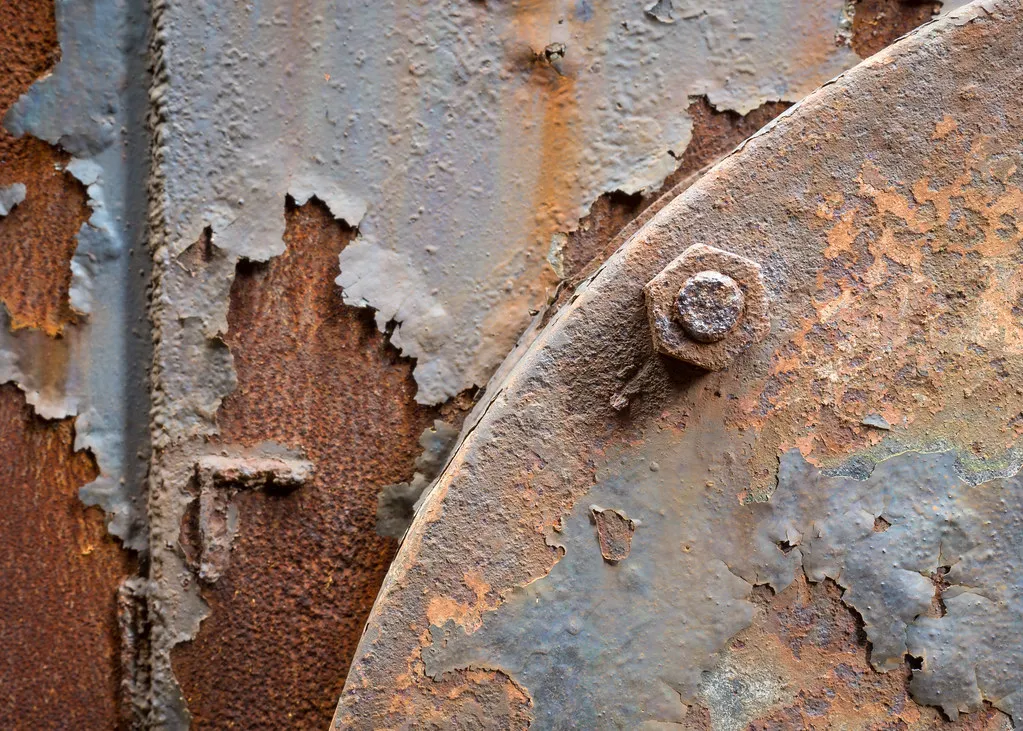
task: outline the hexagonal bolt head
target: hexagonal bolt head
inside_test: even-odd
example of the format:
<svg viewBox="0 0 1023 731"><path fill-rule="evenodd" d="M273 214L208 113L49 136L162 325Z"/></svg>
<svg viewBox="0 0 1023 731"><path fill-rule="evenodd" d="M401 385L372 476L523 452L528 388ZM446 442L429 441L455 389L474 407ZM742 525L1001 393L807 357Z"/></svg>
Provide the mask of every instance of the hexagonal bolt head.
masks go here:
<svg viewBox="0 0 1023 731"><path fill-rule="evenodd" d="M740 353L752 344L764 338L769 331L768 300L759 265L747 259L713 247L698 244L690 247L645 286L645 291L654 346L657 351L708 370L719 370L727 366Z"/></svg>

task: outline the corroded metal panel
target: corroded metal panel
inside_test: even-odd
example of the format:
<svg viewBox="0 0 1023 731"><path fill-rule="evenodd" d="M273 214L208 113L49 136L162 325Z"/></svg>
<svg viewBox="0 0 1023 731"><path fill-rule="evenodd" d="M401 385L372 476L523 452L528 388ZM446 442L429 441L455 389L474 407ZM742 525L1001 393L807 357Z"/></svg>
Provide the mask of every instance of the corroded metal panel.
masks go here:
<svg viewBox="0 0 1023 731"><path fill-rule="evenodd" d="M287 212L286 253L266 264L242 266L232 288L227 340L238 374L238 386L220 409L218 444L256 446L269 441L303 450L316 469L306 483L289 493L265 491L237 495L238 534L230 546L230 560L220 579L202 586L211 611L195 639L174 651L174 668L196 727L233 724L240 728L318 728L327 722L374 598L395 550L396 541L379 536L375 530L376 490L382 485L409 478L420 435L439 411L415 405L411 368L383 339L366 313L340 303L334 283L337 255L354 235L316 201Z"/></svg>
<svg viewBox="0 0 1023 731"><path fill-rule="evenodd" d="M747 111L768 100L797 97L856 59L848 43L835 37L842 17L841 2L737 3L672 22L633 4L416 4L253 3L224 10L186 1L155 4L153 48L151 218L155 273L154 457L150 493L154 633L151 720L186 724L188 704L172 664L173 647L198 637L211 614L205 595L181 537L193 499L194 466L211 442L224 443L221 414L239 383L232 348L279 353L280 341L263 339L254 320L232 332L231 295L239 268L283 256L287 194L300 206L317 197L332 215L358 227L356 239L339 251L341 272L334 293L348 303L377 308L376 325L415 362L416 400L429 404L474 393L516 340L532 309L543 306L566 271L563 245L588 205L606 190L651 191L677 169L691 136L690 95L705 94L720 108ZM349 490L344 507L354 515L372 513L378 488L409 481L411 465L374 473L385 480ZM352 540L381 551L366 570L376 578L391 549L372 535ZM416 437L437 414L402 403L394 415L419 421ZM346 411L332 438L343 440L365 415ZM314 437L290 435L276 445L314 450ZM779 64L757 63L799 43L801 52ZM330 318L318 300L306 317ZM338 610L364 617L367 603ZM300 504L314 494L302 489L289 498ZM324 357L310 352L310 370ZM276 367L263 356L258 371ZM290 667L310 667L302 655Z"/></svg>
<svg viewBox="0 0 1023 731"><path fill-rule="evenodd" d="M692 2L334 3L201 3L190 0L59 0L0 7L0 70L7 82L0 91L0 231L7 263L0 270L0 375L9 404L6 473L18 485L5 538L31 551L42 540L85 547L8 563L3 572L23 582L17 643L3 678L41 660L13 684L18 724L112 726L117 711L126 725L177 728L190 724L310 728L327 721L376 593L416 499L442 467L461 420L534 311L569 301L570 289L665 203L657 193L689 187L699 169L818 84L929 15L937 7L834 0ZM507 669L457 669L415 689L419 719L441 725L454 708L463 724L526 723L538 713L531 689ZM603 560L627 566L650 527L629 508L595 502L586 506ZM465 580L482 607L440 602L430 617L460 616L474 627L498 600L475 573ZM97 702L50 723L56 705L27 692L59 681L72 703L93 693ZM608 402L625 419L652 371L641 367L617 374L627 381ZM46 636L61 638L81 659L39 678L39 667L52 668ZM139 564L98 533L99 513L72 502L75 489L83 503L104 508L108 531L139 556ZM41 499L48 521L38 535L24 529ZM522 344L523 349L557 307L549 307ZM151 414L145 373L154 360ZM55 589L74 596L60 608ZM888 425L884 409L866 417Z"/></svg>
<svg viewBox="0 0 1023 731"><path fill-rule="evenodd" d="M126 721L121 681L122 652L117 603L118 584L136 570L133 560L106 531L102 511L82 505L77 490L99 478L96 462L88 452L75 448L76 428L72 419L43 420L13 384L0 385L0 505L0 586L0 635L4 639L0 659L0 715L6 728L116 728ZM0 127L0 250L0 318L3 324L33 334L42 347L33 357L50 356L49 374L59 387L64 367L56 339L80 323L70 304L71 262L77 245L76 234L90 216L85 188L65 169L70 155L38 139L14 136ZM0 118L60 56L54 7L47 3L4 3L0 8Z"/></svg>
<svg viewBox="0 0 1023 731"><path fill-rule="evenodd" d="M147 139L144 122L147 79L143 49L148 16L145 2L106 0L90 4L58 1L54 18L61 57L52 70L24 89L12 88L3 116L5 149L13 152L0 183L20 182L26 186L24 201L0 221L10 250L2 278L0 321L0 381L17 383L36 412L45 418L75 417L75 448L91 450L101 471L80 493L85 504L101 506L107 513L110 531L136 552L147 545L142 491L147 445L148 404L145 383L151 348L146 323L148 261L143 254ZM19 48L12 44L8 63L14 68ZM30 46L35 36L29 27L22 41ZM25 179L8 182L7 175Z"/></svg>
<svg viewBox="0 0 1023 731"><path fill-rule="evenodd" d="M486 706L492 727L717 728L825 726L931 728L965 713L976 727L1003 728L1023 714L1020 557L1023 513L1017 416L1022 410L1018 308L1023 220L1023 111L1017 83L1023 76L1023 5L1016 0L972 4L919 31L809 96L667 205L573 295L480 405L451 463L422 506L379 596L334 718L337 728L395 728L445 722L454 727L476 727L460 707L467 696ZM710 244L760 264L770 303L771 332L722 371L709 372L654 352L642 288L695 244ZM622 536L608 557L607 510L634 525L625 555ZM526 707L500 705L491 689L497 681L507 697L526 695ZM751 640L774 643L772 653L748 646Z"/></svg>
<svg viewBox="0 0 1023 731"><path fill-rule="evenodd" d="M74 431L71 420L47 421L34 414L14 385L0 386L0 452L4 510L0 511L0 580L4 588L0 598L0 633L3 639L0 667L4 690L0 697L0 712L7 728L115 728L122 724L121 653L116 597L118 584L134 571L133 563L106 531L102 513L94 508L86 511L77 498L77 489L97 476L96 465L88 453L73 450Z"/></svg>

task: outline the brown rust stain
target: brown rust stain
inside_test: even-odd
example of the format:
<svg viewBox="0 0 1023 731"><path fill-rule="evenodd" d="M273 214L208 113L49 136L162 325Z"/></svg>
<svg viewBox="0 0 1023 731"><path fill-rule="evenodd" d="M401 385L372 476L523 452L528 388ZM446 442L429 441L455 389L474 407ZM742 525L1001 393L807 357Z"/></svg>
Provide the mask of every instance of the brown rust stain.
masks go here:
<svg viewBox="0 0 1023 731"><path fill-rule="evenodd" d="M658 190L648 195L628 195L618 192L605 194L594 203L586 217L581 220L577 229L569 233L564 252L564 265L566 277L573 282L584 277L609 256L620 242L615 238L618 233L666 194L674 195L673 190L677 185L733 149L739 144L788 108L791 104L784 102L768 102L745 115L730 111L721 112L715 109L704 96L691 101L687 111L693 122L692 139L679 158L679 167L664 182Z"/></svg>
<svg viewBox="0 0 1023 731"><path fill-rule="evenodd" d="M8 728L119 728L120 648L116 618L116 595L118 584L133 571L133 562L106 531L103 513L97 508L84 509L77 496L78 488L98 476L95 462L87 452L73 452L74 420L46 421L35 415L15 385L0 385L0 462L3 466L3 508L0 512L0 584L0 613L4 645L0 657L0 677L3 687L0 715Z"/></svg>
<svg viewBox="0 0 1023 731"><path fill-rule="evenodd" d="M396 542L375 532L377 493L382 486L410 479L420 450L419 435L438 417L457 424L462 414L457 408L429 409L416 405L411 361L403 360L376 329L370 311L344 306L335 283L339 252L354 236L354 231L333 219L323 204L315 201L287 212L286 252L268 264L242 264L232 290L227 342L233 353L239 388L226 399L218 415L223 443L253 446L268 440L303 451L316 468L312 480L289 495L248 492L234 498L239 511L239 532L232 545L229 565L217 584L202 591L212 610L195 640L176 648L173 663L197 728L317 728L327 726L367 616L394 553Z"/></svg>
<svg viewBox="0 0 1023 731"><path fill-rule="evenodd" d="M814 464L832 464L854 450L867 449L911 426L931 440L948 440L980 459L1000 459L1023 432L1019 415L1023 372L1015 365L1023 348L1017 325L1023 297L1023 174L1020 156L993 152L1013 149L1013 141L962 130L947 116L935 123L929 160L915 180L887 180L869 159L862 162L852 195L821 187L811 225L825 243L826 267L820 270L808 308L787 342L776 351L768 380L739 403L733 423L764 427L758 445L760 487L767 487L773 455L795 446ZM880 414L893 428L888 433L861 423L870 413ZM1002 410L1005 418L992 430L991 419Z"/></svg>
<svg viewBox="0 0 1023 731"><path fill-rule="evenodd" d="M27 198L0 222L0 249L3 253L3 264L0 268L0 300L11 314L13 328L35 327L53 336L77 319L67 300L71 277L70 260L77 245L76 233L89 216L85 188L61 168L70 160L68 155L44 142L30 137L14 138L0 126L0 186L23 182L27 189ZM33 82L53 67L59 56L53 2L13 2L0 5L0 93L0 119Z"/></svg>
<svg viewBox="0 0 1023 731"><path fill-rule="evenodd" d="M483 614L496 608L500 603L499 597L492 590L491 585L486 582L478 571L468 571L463 576L463 583L474 598L465 602L461 602L449 596L433 596L425 610L431 625L440 626L451 619L471 632L481 626Z"/></svg>
<svg viewBox="0 0 1023 731"><path fill-rule="evenodd" d="M842 603L840 587L829 580L814 584L800 574L786 590L775 596L765 587L758 587L754 593L758 609L752 625L731 640L725 652L726 664L748 670L747 677L770 675L780 680L781 692L773 703L757 709L755 718L749 721L748 731L780 731L784 729L844 728L850 731L922 731L926 729L953 729L983 731L1006 731L1010 726L1008 717L989 707L976 714L962 715L957 722L949 722L934 708L917 705L907 693L912 670L908 662L893 672L877 673L869 665L869 649L859 616ZM710 728L693 722L689 728ZM713 709L702 715L714 716Z"/></svg>
<svg viewBox="0 0 1023 731"><path fill-rule="evenodd" d="M942 3L929 0L857 0L854 11L851 44L854 51L862 58L870 56L888 46L898 38L931 19L940 9Z"/></svg>
<svg viewBox="0 0 1023 731"><path fill-rule="evenodd" d="M603 557L606 561L614 563L626 559L631 551L631 541L636 528L636 523L623 512L615 509L605 509L593 506L590 511L592 519L595 525L598 543ZM433 623L439 627L441 623Z"/></svg>
<svg viewBox="0 0 1023 731"><path fill-rule="evenodd" d="M585 143L581 126L583 122L576 84L576 75L586 72L573 62L579 51L573 47L574 41L564 48L564 59L554 60L545 52L551 46L552 28L556 27L561 8L543 0L527 0L514 6L509 42L520 50L511 57L512 72L516 67L529 81L502 102L508 111L506 119L514 119L521 115L521 108L539 108L539 173L533 193L532 208L535 212L531 233L541 248L546 246L552 233L570 226L574 212L566 209L566 193L573 190L577 166L584 153ZM589 37L597 37L599 22L597 18L591 27L584 28ZM509 149L510 156L520 154L519 150Z"/></svg>
<svg viewBox="0 0 1023 731"><path fill-rule="evenodd" d="M395 685L390 709L399 718L415 718L415 728L429 730L517 731L529 728L532 721L532 701L527 690L503 672L484 669L468 669L453 671L430 683L410 683L399 680ZM380 730L408 728L407 723L399 726L381 726ZM420 666L414 669L416 676L424 672Z"/></svg>

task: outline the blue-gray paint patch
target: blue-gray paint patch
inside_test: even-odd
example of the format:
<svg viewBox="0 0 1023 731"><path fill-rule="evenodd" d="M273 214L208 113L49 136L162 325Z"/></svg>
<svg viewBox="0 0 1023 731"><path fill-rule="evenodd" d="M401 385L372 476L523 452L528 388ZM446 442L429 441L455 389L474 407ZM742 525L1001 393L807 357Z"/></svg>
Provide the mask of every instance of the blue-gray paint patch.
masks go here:
<svg viewBox="0 0 1023 731"><path fill-rule="evenodd" d="M8 186L0 186L0 217L4 217L10 214L14 207L21 203L25 200L27 191L25 185L21 183L15 183Z"/></svg>
<svg viewBox="0 0 1023 731"><path fill-rule="evenodd" d="M433 644L423 651L427 672L435 678L455 668L474 667L505 670L528 689L534 701L538 728L621 727L681 721L687 703L703 701L715 711L714 683L700 683L701 673L713 670L727 640L749 624L754 612L748 596L754 584L769 584L778 592L787 587L799 570L815 583L830 577L845 589L843 601L863 616L874 668L885 672L902 666L908 654L922 659L922 669L914 671L910 692L921 703L938 706L952 718L987 701L1019 720L1023 670L1023 478L1019 475L972 484L962 477L956 453L904 453L877 464L865 479L824 475L794 451L782 455L777 489L767 502L742 506L712 483L741 476L741 471L708 457L705 449L670 444L659 436L656 472L642 459L610 464L587 498L624 510L638 522L629 558L616 565L603 561L583 501L579 501L554 542L566 552L548 576L517 590L470 635L452 622L432 629ZM938 567L950 567L941 597L948 612L943 617L930 616Z"/></svg>

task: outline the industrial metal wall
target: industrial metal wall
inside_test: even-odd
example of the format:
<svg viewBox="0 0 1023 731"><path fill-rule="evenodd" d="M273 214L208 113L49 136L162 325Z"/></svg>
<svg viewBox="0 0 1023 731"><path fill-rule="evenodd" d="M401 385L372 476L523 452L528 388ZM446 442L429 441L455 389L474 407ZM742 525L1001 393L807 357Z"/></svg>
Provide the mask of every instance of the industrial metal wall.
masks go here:
<svg viewBox="0 0 1023 731"><path fill-rule="evenodd" d="M939 5L895 0L696 3L692 2L334 3L211 3L188 0L10 2L0 8L0 249L0 378L5 484L2 542L4 719L15 728L308 728L328 725L365 625L419 491L436 477L468 412L487 398L487 382L539 312L541 326L620 243L618 231L650 214L712 163L822 83L938 13ZM849 715L908 701L904 677L868 668L862 634L831 584L803 584L784 598L762 597L757 621L733 642L769 642L797 655L811 625L828 627L823 654L849 664ZM475 678L524 714L526 700L498 674L480 670ZM250 476L201 476L214 457ZM806 687L836 691L804 667ZM283 487L297 463L312 469Z"/></svg>

